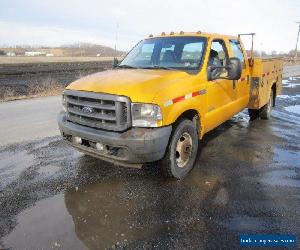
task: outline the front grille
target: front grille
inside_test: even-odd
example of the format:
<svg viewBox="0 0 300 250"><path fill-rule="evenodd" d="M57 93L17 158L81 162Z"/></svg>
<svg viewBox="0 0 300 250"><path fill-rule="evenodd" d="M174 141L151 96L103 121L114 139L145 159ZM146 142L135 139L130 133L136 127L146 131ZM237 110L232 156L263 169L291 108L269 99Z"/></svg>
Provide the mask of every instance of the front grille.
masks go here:
<svg viewBox="0 0 300 250"><path fill-rule="evenodd" d="M65 90L64 94L66 102L67 114L67 120L71 122L85 126L101 129L115 131L123 131L130 127L130 102L129 98L121 96L106 94L90 92L69 90Z"/></svg>

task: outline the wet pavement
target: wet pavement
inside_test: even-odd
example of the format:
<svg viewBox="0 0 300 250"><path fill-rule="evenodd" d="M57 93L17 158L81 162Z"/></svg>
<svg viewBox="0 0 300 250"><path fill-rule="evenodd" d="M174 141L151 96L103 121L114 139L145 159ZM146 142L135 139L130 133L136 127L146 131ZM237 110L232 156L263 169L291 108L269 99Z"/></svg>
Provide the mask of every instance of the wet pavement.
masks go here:
<svg viewBox="0 0 300 250"><path fill-rule="evenodd" d="M58 135L39 140L0 147L0 248L25 249L94 249L115 248L146 249L150 248L177 249L239 249L239 234L247 233L295 234L300 239L300 77L291 77L283 81L283 93L277 100L277 106L273 111L272 119L268 121L260 120L250 122L246 111L237 115L204 137L195 167L189 175L182 181L164 179L155 165L139 170L119 167L82 155L65 144Z"/></svg>

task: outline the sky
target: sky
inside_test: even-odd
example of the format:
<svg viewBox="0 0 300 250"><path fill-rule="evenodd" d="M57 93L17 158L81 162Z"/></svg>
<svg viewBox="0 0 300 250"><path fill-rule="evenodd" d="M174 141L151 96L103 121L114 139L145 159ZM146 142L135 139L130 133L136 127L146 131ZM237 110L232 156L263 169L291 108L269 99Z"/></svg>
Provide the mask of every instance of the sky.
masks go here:
<svg viewBox="0 0 300 250"><path fill-rule="evenodd" d="M295 22L300 20L300 0L233 0L229 1L219 0L186 0L182 1L174 0L110 0L105 1L99 0L52 0L48 1L34 0L0 0L0 46L10 45L56 46L81 42L95 43L113 47L117 40L117 48L121 50L128 50L139 41L151 34L160 34L161 32L198 31L235 35L239 33L256 32L254 48L268 52L273 50L287 52L295 48L298 26ZM245 48L250 48L250 39L244 39Z"/></svg>

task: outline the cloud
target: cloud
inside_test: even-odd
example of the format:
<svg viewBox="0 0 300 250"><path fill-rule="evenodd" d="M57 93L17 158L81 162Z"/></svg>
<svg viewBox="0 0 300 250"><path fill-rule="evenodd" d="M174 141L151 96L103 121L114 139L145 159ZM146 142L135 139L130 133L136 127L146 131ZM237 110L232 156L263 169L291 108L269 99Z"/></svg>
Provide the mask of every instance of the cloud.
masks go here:
<svg viewBox="0 0 300 250"><path fill-rule="evenodd" d="M0 46L7 45L22 45L45 46L59 46L63 44L70 44L78 42L83 42L99 44L109 46L114 46L115 40L108 39L100 33L96 34L92 32L88 32L80 30L72 29L67 29L58 27L44 26L35 26L16 23L6 22L0 22L0 36L2 37ZM126 47L126 43L122 44L120 41L120 46Z"/></svg>
<svg viewBox="0 0 300 250"><path fill-rule="evenodd" d="M119 48L128 49L141 39L151 33L157 34L163 31L202 31L236 35L234 34L249 32L257 33L255 40L255 49L270 51L289 51L295 47L297 28L295 21L299 18L300 4L297 0L254 0L243 1L233 0L229 2L221 0L187 0L183 1L167 0L154 0L150 1L134 0L113 0L109 1L87 0L83 1L67 0L60 0L44 1L32 0L22 1L10 0L1 4L0 15L0 37L7 39L1 39L0 43L8 43L12 44L25 43L56 45L78 41L89 42L95 42L113 46L115 40L117 23L119 23L118 36ZM249 40L245 39L246 47L250 46Z"/></svg>

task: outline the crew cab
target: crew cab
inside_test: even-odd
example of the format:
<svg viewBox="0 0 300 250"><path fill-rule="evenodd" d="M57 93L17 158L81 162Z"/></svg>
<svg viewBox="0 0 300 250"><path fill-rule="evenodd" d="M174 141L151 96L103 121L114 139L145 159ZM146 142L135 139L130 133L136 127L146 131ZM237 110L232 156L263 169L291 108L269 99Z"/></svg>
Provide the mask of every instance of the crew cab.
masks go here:
<svg viewBox="0 0 300 250"><path fill-rule="evenodd" d="M179 179L185 177L194 165L199 146L199 142L205 134L246 108L249 109L250 118L269 119L276 97L281 92L282 72L282 61L278 59L248 58L241 41L240 36L231 36L199 32L185 33L185 32L165 34L155 36L151 35L137 44L125 57L119 64L116 59L113 69L89 75L70 84L63 93L63 111L59 114L58 123L63 138L74 147L85 154L99 158L105 161L125 166L140 167L147 163L158 162L165 175Z"/></svg>

